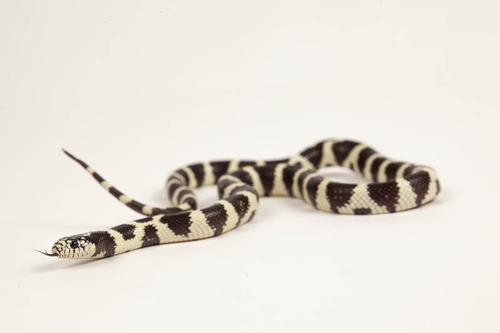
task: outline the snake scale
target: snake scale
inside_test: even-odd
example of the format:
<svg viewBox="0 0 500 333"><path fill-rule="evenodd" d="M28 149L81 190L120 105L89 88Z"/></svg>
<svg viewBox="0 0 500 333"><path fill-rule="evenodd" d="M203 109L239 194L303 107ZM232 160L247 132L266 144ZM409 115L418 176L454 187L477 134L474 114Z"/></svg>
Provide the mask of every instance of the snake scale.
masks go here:
<svg viewBox="0 0 500 333"><path fill-rule="evenodd" d="M146 205L132 199L110 184L86 163L66 151L67 155L81 165L108 192L127 206L145 217L101 231L94 231L61 238L52 247L51 253L41 252L47 255L62 258L91 259L108 257L137 249L155 245L196 240L218 236L250 221L256 212L261 197L284 197L299 198L312 207L322 211L343 214L378 214L398 212L419 207L434 200L440 191L439 181L433 168L386 158L365 144L356 141L328 139L317 143L289 158L265 161L237 160L214 161L187 165L173 172L166 182L166 192L174 207L162 208ZM366 182L355 184L338 183L318 174L317 170L329 166L338 166L350 169L364 178ZM219 201L205 208L199 209L193 189L214 184L218 187Z"/></svg>

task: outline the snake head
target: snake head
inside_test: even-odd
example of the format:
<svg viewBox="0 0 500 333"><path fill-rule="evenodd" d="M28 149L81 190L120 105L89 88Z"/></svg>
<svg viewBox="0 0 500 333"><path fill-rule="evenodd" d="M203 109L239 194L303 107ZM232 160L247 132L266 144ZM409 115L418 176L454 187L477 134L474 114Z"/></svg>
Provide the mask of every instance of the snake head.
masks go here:
<svg viewBox="0 0 500 333"><path fill-rule="evenodd" d="M96 251L96 245L91 239L88 234L81 234L60 238L52 247L52 253L37 251L48 256L56 256L60 258L81 259L90 259L95 255Z"/></svg>

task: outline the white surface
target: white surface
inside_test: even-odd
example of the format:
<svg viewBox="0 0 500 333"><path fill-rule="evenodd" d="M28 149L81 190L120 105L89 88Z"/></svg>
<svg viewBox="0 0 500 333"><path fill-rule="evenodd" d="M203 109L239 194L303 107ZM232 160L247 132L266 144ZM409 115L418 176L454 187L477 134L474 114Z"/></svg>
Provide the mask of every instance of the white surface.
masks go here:
<svg viewBox="0 0 500 333"><path fill-rule="evenodd" d="M4 1L0 2L0 144L2 152L0 232L2 272L1 296L2 330L26 332L305 332L498 332L500 328L500 250L498 125L500 121L500 27L497 1L421 1L404 4L392 1L251 1L130 1ZM165 202L162 186L168 172L185 163L225 157L268 158L287 156L324 137L351 137L368 143L389 156L434 165L442 179L443 192L436 202L424 208L400 214L368 217L331 215L310 209L301 202L288 199L265 199L254 222L216 239L150 248L100 261L80 263L43 257L31 249L47 249L60 236L112 226L138 217L99 188L92 179L58 150L62 145L83 158L126 193L142 201L160 205ZM200 191L204 205L216 200L214 189Z"/></svg>

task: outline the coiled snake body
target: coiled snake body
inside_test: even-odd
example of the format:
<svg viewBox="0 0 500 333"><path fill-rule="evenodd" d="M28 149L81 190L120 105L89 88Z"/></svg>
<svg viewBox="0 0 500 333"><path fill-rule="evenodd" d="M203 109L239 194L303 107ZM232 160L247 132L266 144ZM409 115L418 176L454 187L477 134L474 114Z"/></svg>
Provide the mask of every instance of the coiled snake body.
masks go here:
<svg viewBox="0 0 500 333"><path fill-rule="evenodd" d="M90 232L61 238L52 246L52 253L43 254L65 258L99 258L111 256L152 245L188 241L218 236L250 221L256 212L260 197L277 196L299 198L309 205L319 210L341 214L378 214L398 212L421 206L433 200L440 191L437 175L432 168L394 160L384 157L368 146L355 141L330 139L322 141L289 158L269 161L249 161L229 160L193 164L180 168L169 177L166 183L167 194L174 207L162 208L145 205L130 198L111 185L87 164L69 153L65 153L87 170L103 188L127 206L146 217L116 226L106 230ZM366 183L352 184L339 183L317 174L316 170L329 166L339 166L349 168L366 179ZM193 190L199 187L217 184L220 200L208 207L199 210Z"/></svg>

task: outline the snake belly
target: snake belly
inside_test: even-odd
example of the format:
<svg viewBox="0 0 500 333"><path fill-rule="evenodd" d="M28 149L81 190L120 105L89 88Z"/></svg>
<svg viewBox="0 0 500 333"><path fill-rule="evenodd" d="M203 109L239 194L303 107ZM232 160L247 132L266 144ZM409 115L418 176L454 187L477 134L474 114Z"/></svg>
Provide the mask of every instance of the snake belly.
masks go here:
<svg viewBox="0 0 500 333"><path fill-rule="evenodd" d="M116 226L106 230L90 232L61 238L52 246L52 253L47 255L63 258L85 258L89 259L107 257L137 249L154 245L195 240L214 237L222 234L250 221L256 212L260 197L276 196L297 198L314 208L327 212L362 215L392 213L419 207L434 200L440 191L439 179L431 167L389 159L362 143L350 140L329 139L319 142L288 158L268 161L236 160L214 161L191 164L177 169L166 181L167 196L175 207L163 208L143 204L129 197L110 184L85 162L67 152L65 153L87 170L102 187L128 207L147 217ZM364 178L366 182L355 184L338 183L318 174L316 170L331 166L338 166L350 169ZM217 184L220 200L204 209L198 209L194 190L199 187Z"/></svg>

